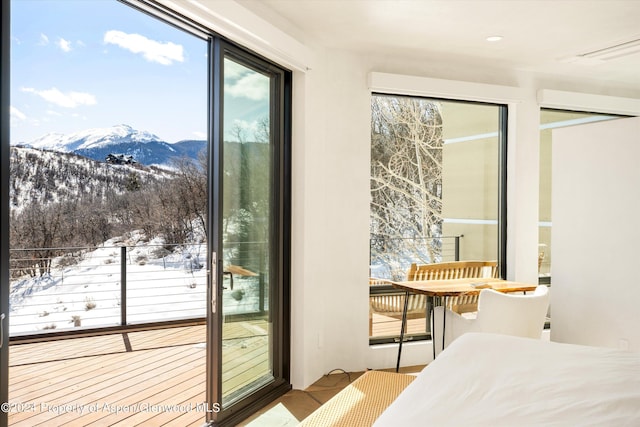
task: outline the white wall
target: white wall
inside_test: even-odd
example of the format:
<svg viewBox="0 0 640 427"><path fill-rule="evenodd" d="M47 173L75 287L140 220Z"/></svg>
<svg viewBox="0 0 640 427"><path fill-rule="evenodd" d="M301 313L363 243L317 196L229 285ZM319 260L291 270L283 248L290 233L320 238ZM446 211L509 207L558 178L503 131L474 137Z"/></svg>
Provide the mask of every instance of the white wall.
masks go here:
<svg viewBox="0 0 640 427"><path fill-rule="evenodd" d="M352 371L395 366L398 345L368 346L368 272L370 137L370 91L410 92L415 94L505 103L509 105L510 122L509 135L509 201L509 278L524 281L537 281L537 255L538 133L539 115L535 90L512 87L433 79L419 76L408 78L395 74L369 74L377 68L370 59L342 51L317 49L313 68L304 73L306 95L304 123L296 121L296 126L304 127L304 137L294 141L294 182L305 182L294 195L305 200L304 210L294 210L294 219L300 215L306 219L294 225L294 306L293 325L304 325L293 332L294 387L305 387L325 373L338 368ZM406 344L403 351L402 365L424 364L431 360L431 342Z"/></svg>
<svg viewBox="0 0 640 427"><path fill-rule="evenodd" d="M294 98L300 102L294 107L294 115L304 115L294 118L293 175L294 210L293 214L292 331L292 380L295 388L304 388L332 369L361 370L366 366L363 352L356 349L368 348L368 257L369 153L368 148L370 107L366 84L366 75L354 56L336 53L329 60L336 67L319 67L297 76L296 83L303 84L304 95L301 100L299 92ZM315 54L321 59L324 52L320 51ZM363 286L353 286L361 282Z"/></svg>
<svg viewBox="0 0 640 427"><path fill-rule="evenodd" d="M327 372L337 368L354 371L370 368L387 368L395 365L398 345L369 346L367 338L368 324L368 271L370 140L370 90L504 103L509 105L508 154L508 279L528 282L537 282L539 154L539 108L553 95L554 105L558 106L565 102L572 107L584 101L564 92L549 91L536 99L537 82L523 77L521 86L510 86L511 78L505 75L503 85L496 84L496 72L483 83L478 83L476 70L469 70L467 75L452 67L448 72L429 70L428 61L411 60L387 62L386 58L363 56L338 50L316 48L313 57L314 67L303 75L306 90L304 123L295 119L294 127L305 135L294 139L294 149L298 155L301 146L319 145L301 157L295 155L293 160L306 165L304 170L296 168L293 181L303 180L305 184L296 195L307 200L304 211L294 210L294 219L302 215L305 219L293 227L294 248L298 245L306 247L304 252L294 251L294 265L304 265L306 269L297 269L294 273L293 325L306 325L293 333L292 342L293 385L297 388L305 387ZM431 359L431 342L408 343L403 349L402 365L426 364ZM296 298L296 289L306 294L303 299ZM603 98L596 96L586 98L598 102ZM461 80L443 79L454 75ZM549 87L562 89L562 83ZM637 110L640 104L635 101L632 106Z"/></svg>
<svg viewBox="0 0 640 427"><path fill-rule="evenodd" d="M631 118L553 130L553 165L552 204L554 261L552 266L553 284L553 302L551 340L598 346L627 348L640 352L640 311L637 306L640 299L640 280L637 267L640 260L640 198L638 194L640 183L640 118Z"/></svg>

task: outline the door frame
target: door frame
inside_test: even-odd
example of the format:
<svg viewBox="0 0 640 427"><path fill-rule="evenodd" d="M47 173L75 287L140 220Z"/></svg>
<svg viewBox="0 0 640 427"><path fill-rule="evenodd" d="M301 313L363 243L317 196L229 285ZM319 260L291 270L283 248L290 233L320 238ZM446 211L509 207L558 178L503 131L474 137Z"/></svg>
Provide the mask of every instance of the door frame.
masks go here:
<svg viewBox="0 0 640 427"><path fill-rule="evenodd" d="M213 426L232 426L291 389L290 380L290 320L291 186L291 72L284 69L224 39L215 37L210 41L210 75L209 108L210 113L208 170L209 194L208 240L209 244L209 273L207 300L207 422ZM222 369L222 329L224 321L222 302L222 250L223 246L222 225L223 216L224 152L224 102L224 61L226 57L246 66L254 68L270 76L270 132L272 144L272 183L273 193L271 206L276 212L271 223L270 253L272 273L269 300L272 308L268 311L272 326L270 348L274 380L226 408L222 406Z"/></svg>
<svg viewBox="0 0 640 427"><path fill-rule="evenodd" d="M9 175L10 153L10 30L10 1L2 1L0 15L1 40L0 51L0 106L1 110L0 125L0 221L0 276L0 317L5 316L0 321L2 340L0 351L0 404L8 403L9 343L9 243L8 235L9 231ZM8 425L8 412L0 409L0 427Z"/></svg>

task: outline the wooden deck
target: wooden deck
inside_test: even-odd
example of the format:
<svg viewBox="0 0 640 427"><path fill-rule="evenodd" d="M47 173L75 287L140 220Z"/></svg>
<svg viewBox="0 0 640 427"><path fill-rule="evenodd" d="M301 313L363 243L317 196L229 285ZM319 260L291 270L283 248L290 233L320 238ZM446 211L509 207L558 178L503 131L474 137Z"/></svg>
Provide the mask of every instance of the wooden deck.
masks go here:
<svg viewBox="0 0 640 427"><path fill-rule="evenodd" d="M205 420L205 410L213 406L205 404L205 325L200 325L44 342L10 345L9 396L13 408L9 416L9 426L87 426L150 426L201 426ZM225 395L246 386L251 379L268 373L267 324L263 321L225 323L225 340L223 344L223 357L226 362L223 374L223 387Z"/></svg>
<svg viewBox="0 0 640 427"><path fill-rule="evenodd" d="M401 326L401 320L376 313L373 313L372 332L371 338L379 338L391 336L399 337ZM426 333L426 320L423 318L416 319L407 319L407 334L422 334Z"/></svg>

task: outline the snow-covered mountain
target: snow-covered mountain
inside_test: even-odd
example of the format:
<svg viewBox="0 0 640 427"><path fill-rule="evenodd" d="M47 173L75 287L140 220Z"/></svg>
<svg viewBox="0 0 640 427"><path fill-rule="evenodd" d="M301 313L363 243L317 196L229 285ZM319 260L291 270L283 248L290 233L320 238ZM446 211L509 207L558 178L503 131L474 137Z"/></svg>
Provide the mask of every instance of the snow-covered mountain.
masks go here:
<svg viewBox="0 0 640 427"><path fill-rule="evenodd" d="M137 130L126 124L122 124L111 127L89 129L69 134L51 133L24 144L29 147L46 150L77 154L94 160L103 161L108 154L121 154L133 156L136 161L145 165L170 165L173 158L187 157L196 158L198 152L206 148L206 141L183 141L171 144L164 141L150 132Z"/></svg>
<svg viewBox="0 0 640 427"><path fill-rule="evenodd" d="M70 152L80 149L94 149L105 145L118 144L124 142L138 142L145 143L155 141L162 141L157 136L149 132L136 130L128 125L123 124L107 128L97 128L80 131L67 135L56 133L49 133L27 144L33 148Z"/></svg>

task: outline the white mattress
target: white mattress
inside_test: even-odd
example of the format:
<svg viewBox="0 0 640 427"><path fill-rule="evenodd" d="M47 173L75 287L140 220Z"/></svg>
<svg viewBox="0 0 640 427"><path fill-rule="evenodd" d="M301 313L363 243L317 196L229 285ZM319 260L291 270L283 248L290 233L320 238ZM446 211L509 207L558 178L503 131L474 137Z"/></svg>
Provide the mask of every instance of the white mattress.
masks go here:
<svg viewBox="0 0 640 427"><path fill-rule="evenodd" d="M469 333L459 338L426 367L374 423L376 427L444 426L640 426L640 354L610 349L556 343L532 339L491 334Z"/></svg>

